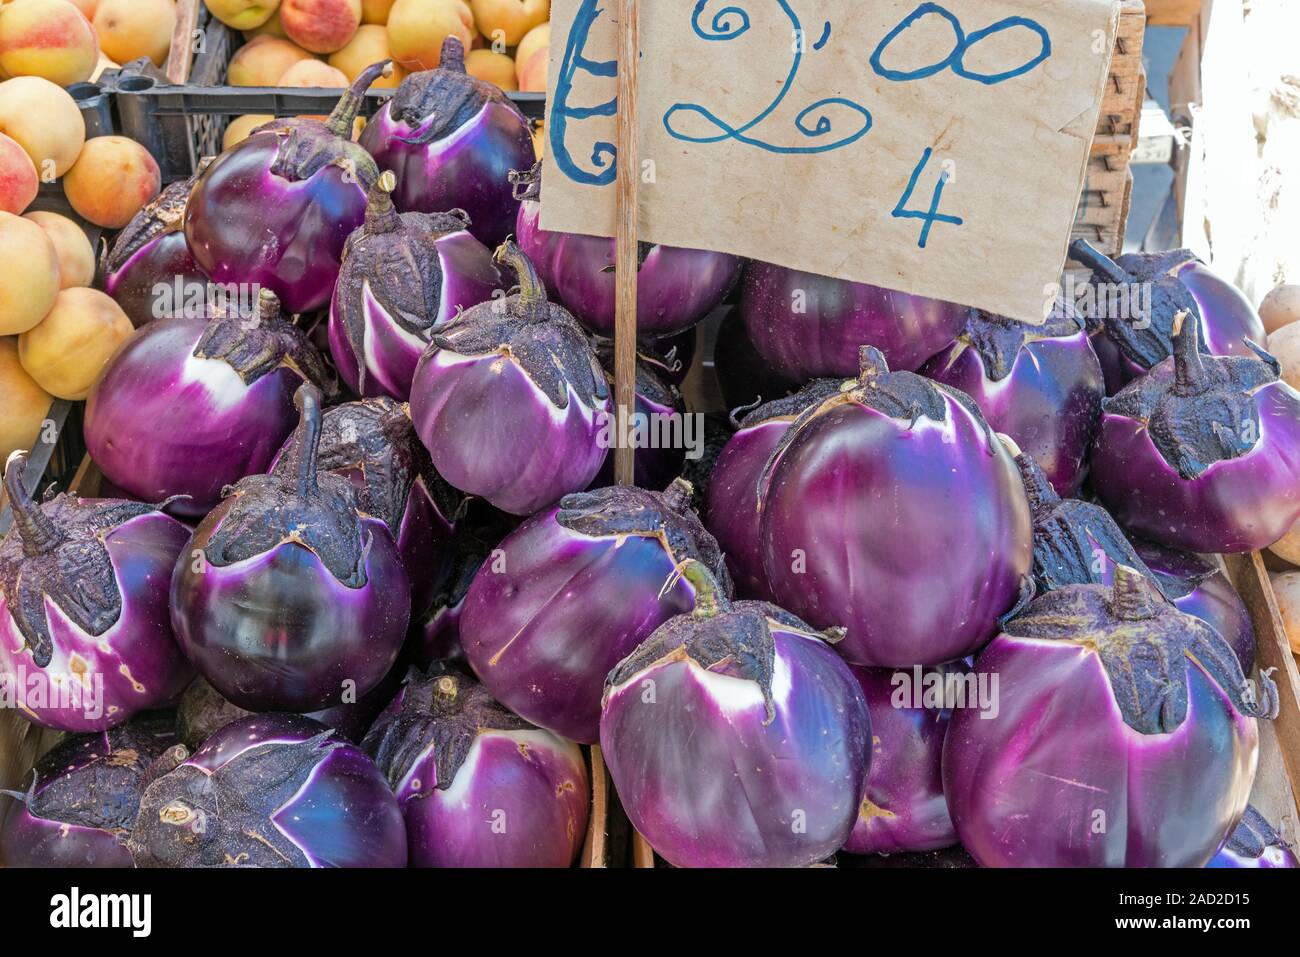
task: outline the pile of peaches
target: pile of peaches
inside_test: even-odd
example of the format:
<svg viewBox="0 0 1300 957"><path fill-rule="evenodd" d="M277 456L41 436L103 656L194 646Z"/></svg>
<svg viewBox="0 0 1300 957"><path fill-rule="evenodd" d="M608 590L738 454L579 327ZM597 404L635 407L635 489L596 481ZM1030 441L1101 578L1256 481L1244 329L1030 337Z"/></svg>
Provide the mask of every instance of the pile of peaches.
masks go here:
<svg viewBox="0 0 1300 957"><path fill-rule="evenodd" d="M549 40L549 0L206 0L207 7L215 18L243 32L247 43L236 52L228 69L228 83L239 86L289 86L340 88L348 85L362 69L378 60L392 58L396 67L393 76L374 85L396 87L407 73L438 67L441 47L447 36L457 36L469 52L465 64L469 73L507 90L545 91Z"/></svg>
<svg viewBox="0 0 1300 957"><path fill-rule="evenodd" d="M118 135L87 139L80 109L65 89L42 77L22 76L0 81L0 459L16 448L28 448L54 398L84 399L105 362L132 330L132 324L112 298L93 288L97 257L83 225L55 212L30 210L42 182L60 182L69 204L81 219L105 229L122 229L160 190L160 171L153 157L138 143Z"/></svg>
<svg viewBox="0 0 1300 957"><path fill-rule="evenodd" d="M0 0L0 73L5 77L38 76L61 86L96 79L103 71L144 57L161 67L168 57L177 15L175 0Z"/></svg>

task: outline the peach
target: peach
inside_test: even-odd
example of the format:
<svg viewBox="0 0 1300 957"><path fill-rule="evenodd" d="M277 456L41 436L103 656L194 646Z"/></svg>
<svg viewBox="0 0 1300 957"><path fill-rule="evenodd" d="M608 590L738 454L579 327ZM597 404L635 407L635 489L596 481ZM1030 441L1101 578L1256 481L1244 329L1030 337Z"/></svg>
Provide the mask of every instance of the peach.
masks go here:
<svg viewBox="0 0 1300 957"><path fill-rule="evenodd" d="M145 147L123 136L101 136L87 141L76 163L63 178L64 192L76 213L95 224L109 229L119 229L125 226L143 206L157 195L161 187L160 169Z"/></svg>
<svg viewBox="0 0 1300 957"><path fill-rule="evenodd" d="M546 156L546 130L544 121L537 122L532 131L532 136L536 159L544 161Z"/></svg>
<svg viewBox="0 0 1300 957"><path fill-rule="evenodd" d="M372 25L386 25L395 0L362 0L362 23Z"/></svg>
<svg viewBox="0 0 1300 957"><path fill-rule="evenodd" d="M96 265L94 250L84 230L72 220L56 213L45 211L34 211L26 214L24 218L33 222L42 228L54 246L59 267L61 289L92 286L95 277Z"/></svg>
<svg viewBox="0 0 1300 957"><path fill-rule="evenodd" d="M514 61L510 56L487 49L475 49L466 54L465 61L467 71L470 75L493 84L504 90L516 90L518 85L515 73Z"/></svg>
<svg viewBox="0 0 1300 957"><path fill-rule="evenodd" d="M390 49L397 62L409 71L429 70L439 66L443 41L449 36L457 36L468 51L471 47L474 35L472 14L467 6L459 0L397 0L391 10L387 26Z"/></svg>
<svg viewBox="0 0 1300 957"><path fill-rule="evenodd" d="M1268 293L1260 304L1259 313L1266 331L1271 334L1275 333L1280 329L1300 320L1300 285L1292 284L1281 284Z"/></svg>
<svg viewBox="0 0 1300 957"><path fill-rule="evenodd" d="M351 40L361 23L361 0L282 0L280 11L282 24L288 37L304 49L320 54L332 53L342 48Z"/></svg>
<svg viewBox="0 0 1300 957"><path fill-rule="evenodd" d="M0 407L5 411L0 417L0 459L6 459L15 451L31 451L37 442L54 397L40 387L22 367L18 358L18 343L15 337L0 338Z"/></svg>
<svg viewBox="0 0 1300 957"><path fill-rule="evenodd" d="M53 182L74 164L85 142L85 125L77 104L67 92L48 80L37 77L16 77L0 83L0 131L19 143L31 159L42 182Z"/></svg>
<svg viewBox="0 0 1300 957"><path fill-rule="evenodd" d="M120 63L127 63L146 56L156 66L160 66L167 60L177 16L174 0L100 0L93 22L103 54Z"/></svg>
<svg viewBox="0 0 1300 957"><path fill-rule="evenodd" d="M96 11L97 7L101 0L69 0L72 4L78 8L88 21L92 21Z"/></svg>
<svg viewBox="0 0 1300 957"><path fill-rule="evenodd" d="M311 59L301 61L291 66L280 78L276 85L286 87L313 88L346 88L349 84L348 78L342 71L319 60Z"/></svg>
<svg viewBox="0 0 1300 957"><path fill-rule="evenodd" d="M275 119L274 115L265 115L251 114L233 118L229 124L223 136L222 147L224 151L247 138L258 127Z"/></svg>
<svg viewBox="0 0 1300 957"><path fill-rule="evenodd" d="M469 0L478 32L495 44L499 42L507 46L516 46L528 32L543 23L548 22L550 14L550 0Z"/></svg>
<svg viewBox="0 0 1300 957"><path fill-rule="evenodd" d="M529 92L546 92L549 54L549 45L534 51L519 74L519 90Z"/></svg>
<svg viewBox="0 0 1300 957"><path fill-rule="evenodd" d="M0 335L13 335L25 332L39 323L50 310L59 291L59 265L55 247L43 229L34 222L6 212L0 212Z"/></svg>
<svg viewBox="0 0 1300 957"><path fill-rule="evenodd" d="M10 137L0 133L0 210L13 214L21 214L35 198L39 189L39 182L35 166L21 146Z"/></svg>
<svg viewBox="0 0 1300 957"><path fill-rule="evenodd" d="M218 20L234 29L249 30L261 27L277 12L280 0L204 0L209 11Z"/></svg>
<svg viewBox="0 0 1300 957"><path fill-rule="evenodd" d="M277 8L274 14L262 25L252 29L243 31L244 39L248 41L260 36L268 36L287 40L281 21L277 2Z"/></svg>
<svg viewBox="0 0 1300 957"><path fill-rule="evenodd" d="M265 36L251 41L236 51L228 65L227 78L230 84L236 86L274 86L291 65L304 60L313 59L310 53L288 40Z"/></svg>
<svg viewBox="0 0 1300 957"><path fill-rule="evenodd" d="M19 359L23 367L42 389L59 398L76 401L86 398L106 363L134 330L132 323L118 304L105 293L93 289L75 288L61 291L48 315L36 327L18 336Z"/></svg>
<svg viewBox="0 0 1300 957"><path fill-rule="evenodd" d="M343 48L330 55L328 63L342 71L350 84L367 67L374 63L391 58L387 31L384 26L368 24L361 26L350 42ZM395 63L392 76L382 77L372 84L371 89L397 88L408 72Z"/></svg>
<svg viewBox="0 0 1300 957"><path fill-rule="evenodd" d="M68 0L15 0L0 11L0 68L9 76L37 76L63 86L87 80L91 76L98 61L99 49L94 29L79 9Z"/></svg>
<svg viewBox="0 0 1300 957"><path fill-rule="evenodd" d="M521 39L515 50L516 75L519 76L530 57L537 50L549 46L550 34L550 24L547 22L533 28Z"/></svg>

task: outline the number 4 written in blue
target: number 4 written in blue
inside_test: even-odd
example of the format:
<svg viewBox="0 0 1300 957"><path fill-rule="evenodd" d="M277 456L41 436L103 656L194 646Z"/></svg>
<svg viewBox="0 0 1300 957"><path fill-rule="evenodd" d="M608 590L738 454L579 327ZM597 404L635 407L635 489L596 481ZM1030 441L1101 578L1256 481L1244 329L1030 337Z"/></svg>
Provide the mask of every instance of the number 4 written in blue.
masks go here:
<svg viewBox="0 0 1300 957"><path fill-rule="evenodd" d="M932 148L926 148L920 161L913 171L906 189L892 213L895 218L918 219L924 222L917 245L922 249L926 248L930 232L934 223L941 222L959 226L963 224L962 218L954 215L942 214L938 212L944 188L950 177L947 168L940 174L927 211L913 210L907 208L919 179L929 162L933 154Z"/></svg>

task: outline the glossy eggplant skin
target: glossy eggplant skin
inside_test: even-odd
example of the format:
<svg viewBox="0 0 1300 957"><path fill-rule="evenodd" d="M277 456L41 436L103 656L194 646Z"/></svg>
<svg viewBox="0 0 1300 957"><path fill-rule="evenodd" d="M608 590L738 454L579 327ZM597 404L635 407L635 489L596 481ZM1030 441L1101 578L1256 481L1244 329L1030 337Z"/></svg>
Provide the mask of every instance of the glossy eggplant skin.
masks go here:
<svg viewBox="0 0 1300 957"><path fill-rule="evenodd" d="M297 421L292 396L304 377L286 364L247 384L223 361L192 356L208 324L202 319L162 319L148 324L127 341L105 368L87 403L85 430L88 450L106 477L134 499L156 502L183 495L169 508L184 517L202 517L221 500L223 489L245 476L265 471Z"/></svg>
<svg viewBox="0 0 1300 957"><path fill-rule="evenodd" d="M265 129L220 156L197 183L185 213L185 235L193 260L214 282L256 284L277 294L286 313L298 314L327 306L337 279L344 242L364 222L367 187L364 177L336 165L327 165L305 180L291 181L271 172L281 148L282 132Z"/></svg>
<svg viewBox="0 0 1300 957"><path fill-rule="evenodd" d="M686 580L673 580L674 570L685 558L702 558L726 581L718 548L685 503L690 491L677 485L661 495L636 488L610 488L565 497L558 508L538 514L505 539L478 571L466 597L459 621L460 640L471 666L493 697L528 721L582 744L598 741L602 687L608 672L664 622L691 609L694 595Z"/></svg>
<svg viewBox="0 0 1300 957"><path fill-rule="evenodd" d="M133 864L125 843L138 811L140 796L151 775L168 769L157 764L174 745L175 740L130 723L105 732L65 737L35 764L33 779L23 801L12 807L0 826L0 860L6 868L130 868ZM173 751L175 762L185 758L184 748Z"/></svg>
<svg viewBox="0 0 1300 957"><path fill-rule="evenodd" d="M976 673L999 675L1001 698L999 718L987 722L971 711L954 715L945 747L944 780L957 830L965 846L983 866L1142 867L1201 867L1211 858L1244 811L1257 764L1258 734L1254 720L1237 714L1225 695L1195 664L1186 666L1193 719L1168 735L1141 735L1116 717L1109 682L1096 656L1078 648L1001 636L976 660ZM1128 781L1115 778L1116 770L1128 768ZM1104 832L1093 826L1102 820L1110 825Z"/></svg>
<svg viewBox="0 0 1300 957"><path fill-rule="evenodd" d="M668 862L679 867L801 867L824 861L845 843L856 819L870 762L871 720L860 689L845 663L820 636L780 609L758 602L738 602L701 617L700 610L670 620L609 676L600 724L601 749L621 800L634 826ZM764 627L770 644L757 629Z"/></svg>
<svg viewBox="0 0 1300 957"><path fill-rule="evenodd" d="M922 701L923 687L913 688L914 678L922 675L922 671L907 672L851 667L867 702L872 732L870 767L866 781L866 790L853 831L842 850L854 854L886 854L920 852L948 847L958 842L944 795L942 777L942 749L952 711L945 707L916 707L912 695ZM960 662L942 669L928 669L926 673L940 677L947 673L960 678L970 670ZM906 696L896 701L905 688Z"/></svg>
<svg viewBox="0 0 1300 957"><path fill-rule="evenodd" d="M1256 393L1266 435L1278 439L1261 445L1241 458L1216 463L1197 479L1185 481L1163 459L1139 421L1104 412L1092 462L1094 484L1108 508L1126 529L1167 546L1199 553L1245 552L1264 548L1281 538L1300 518L1300 423L1300 395L1281 382ZM1150 374L1162 374L1160 366Z"/></svg>
<svg viewBox="0 0 1300 957"><path fill-rule="evenodd" d="M717 461L709 487L705 513L707 526L722 547L738 596L757 600L773 600L764 569L760 514L758 508L758 484L768 459L777 447L793 419L788 417L778 417L742 427L725 446Z"/></svg>
<svg viewBox="0 0 1300 957"><path fill-rule="evenodd" d="M424 144L416 142L425 128L441 120L435 115L414 126L393 117L391 103L386 103L366 127L359 141L373 156L381 169L394 171L399 183L394 200L401 211L438 212L458 208L469 214L471 232L489 248L495 248L513 232L519 204L513 197L509 176L512 170L532 167L535 151L527 122L509 102L488 101L468 123L445 137Z"/></svg>
<svg viewBox="0 0 1300 957"><path fill-rule="evenodd" d="M822 376L856 376L860 349L864 344L879 348L893 370L914 371L955 339L965 325L967 308L954 304L754 261L750 263L741 282L740 311L754 349L779 373L800 382Z"/></svg>
<svg viewBox="0 0 1300 957"><path fill-rule="evenodd" d="M87 634L60 605L46 597L46 616L53 653L47 665L39 666L10 609L8 596L0 595L0 676L19 692L17 708L26 718L42 726L71 733L99 732L115 727L140 711L166 706L179 695L194 673L175 641L168 617L167 579L190 534L182 523L158 512L148 512L100 532L121 600L121 611L112 625L99 635ZM92 504L111 505L105 501L86 500Z"/></svg>
<svg viewBox="0 0 1300 957"><path fill-rule="evenodd" d="M246 710L308 712L338 705L349 690L359 698L380 682L394 663L406 634L410 611L410 585L397 547L382 521L362 520L371 545L365 561L365 584L355 589L337 580L310 549L288 540L269 552L219 568L202 558L234 500L228 499L203 521L172 576L172 619L179 643L204 677L225 697Z"/></svg>
<svg viewBox="0 0 1300 957"><path fill-rule="evenodd" d="M868 370L858 386L827 399L790 426L760 483L761 538L766 579L779 604L818 628L845 626L848 635L835 648L851 664L895 668L941 664L974 653L997 633L998 620L1015 606L1031 569L1033 530L1027 497L1014 461L968 399L909 373ZM900 389L899 418L872 402ZM922 401L931 411L913 418L911 412Z"/></svg>
<svg viewBox="0 0 1300 957"><path fill-rule="evenodd" d="M191 255L183 232L173 231L156 237L137 250L117 269L104 275L105 290L121 307L137 328L155 319L172 318L185 315L184 303L174 304L172 309L165 308L159 297L159 284L174 288L178 279L186 290L196 284L207 284L209 280Z"/></svg>
<svg viewBox="0 0 1300 957"><path fill-rule="evenodd" d="M973 324L983 322L983 314L973 310L967 333L922 366L921 374L971 395L993 429L1010 437L1039 463L1059 495L1070 496L1078 491L1083 481L1088 450L1100 416L1105 390L1102 369L1081 324L1055 323L1052 330L1038 334L1028 327L1021 334L1024 338L1007 369L992 369L981 350L972 345Z"/></svg>
<svg viewBox="0 0 1300 957"><path fill-rule="evenodd" d="M144 793L129 847L136 867L264 867L287 868L348 867L402 868L407 862L405 830L400 810L380 771L365 753L316 721L294 714L257 714L232 722L217 732L188 760L151 783Z"/></svg>

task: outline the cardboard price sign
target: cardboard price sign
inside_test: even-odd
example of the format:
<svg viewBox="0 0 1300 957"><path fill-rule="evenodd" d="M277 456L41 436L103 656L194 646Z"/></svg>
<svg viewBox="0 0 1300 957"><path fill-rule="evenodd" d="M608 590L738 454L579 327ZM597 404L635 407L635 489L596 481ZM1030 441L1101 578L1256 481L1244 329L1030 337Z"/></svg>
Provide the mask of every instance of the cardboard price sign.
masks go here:
<svg viewBox="0 0 1300 957"><path fill-rule="evenodd" d="M977 307L1032 322L1042 321L1061 275L1115 39L1120 4L1106 0L667 0L640 4L640 237L648 242L720 251ZM617 24L612 0L553 0L542 227L608 237L615 234L615 137Z"/></svg>

